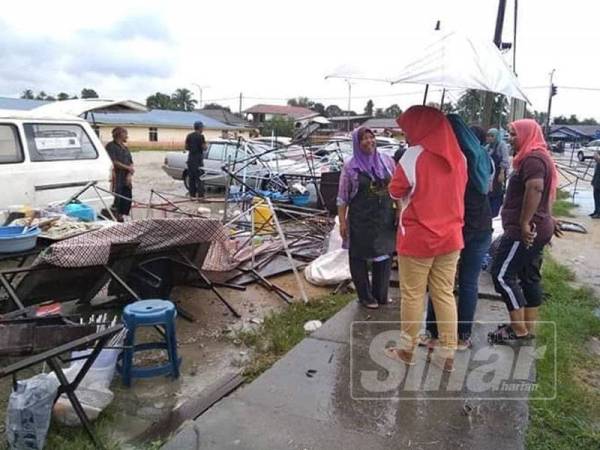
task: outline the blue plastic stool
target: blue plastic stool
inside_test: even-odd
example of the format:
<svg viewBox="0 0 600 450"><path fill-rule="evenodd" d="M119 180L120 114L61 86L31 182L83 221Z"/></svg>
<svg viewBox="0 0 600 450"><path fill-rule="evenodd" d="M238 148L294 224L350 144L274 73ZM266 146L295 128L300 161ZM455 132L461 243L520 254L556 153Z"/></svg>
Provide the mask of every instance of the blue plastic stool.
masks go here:
<svg viewBox="0 0 600 450"><path fill-rule="evenodd" d="M170 375L175 378L179 378L179 367L181 360L177 355L177 343L175 329L176 307L171 301L153 299L137 301L126 306L123 312L122 319L127 329L125 344L126 348L120 357L117 368L125 385L130 387L132 378L146 378L164 375ZM156 366L142 368L133 366L133 356L135 352L148 350L161 349L167 350L169 359L167 363ZM142 326L164 326L164 342L154 342L135 345L135 329Z"/></svg>

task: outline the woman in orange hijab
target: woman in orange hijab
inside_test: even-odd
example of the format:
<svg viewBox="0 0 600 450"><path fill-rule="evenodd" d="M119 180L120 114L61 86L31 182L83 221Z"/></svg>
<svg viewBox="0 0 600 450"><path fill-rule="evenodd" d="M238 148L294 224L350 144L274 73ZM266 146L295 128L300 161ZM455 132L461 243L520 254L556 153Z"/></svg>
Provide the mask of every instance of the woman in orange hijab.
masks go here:
<svg viewBox="0 0 600 450"><path fill-rule="evenodd" d="M511 325L502 325L495 332L489 333L488 340L494 344L509 344L532 337L538 312L543 296L541 285L541 266L544 246L549 243L553 235L561 236L560 228L551 215L552 205L555 199L558 180L557 170L548 149L540 126L532 119L516 120L509 125L509 139L515 154L513 161L513 172L510 177L501 213L504 232L494 256L491 271L496 291L501 294L507 306L511 319Z"/></svg>

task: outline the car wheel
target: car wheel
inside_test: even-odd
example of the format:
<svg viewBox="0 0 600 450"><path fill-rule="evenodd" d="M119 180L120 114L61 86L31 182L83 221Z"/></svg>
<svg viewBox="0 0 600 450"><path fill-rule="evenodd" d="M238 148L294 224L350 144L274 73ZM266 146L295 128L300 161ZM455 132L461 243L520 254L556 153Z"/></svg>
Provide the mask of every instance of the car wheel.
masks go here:
<svg viewBox="0 0 600 450"><path fill-rule="evenodd" d="M581 151L579 151L577 155L579 161L582 162L584 161L584 153Z"/></svg>
<svg viewBox="0 0 600 450"><path fill-rule="evenodd" d="M183 182L186 189L187 190L189 191L189 178L188 173L186 170L183 174Z"/></svg>

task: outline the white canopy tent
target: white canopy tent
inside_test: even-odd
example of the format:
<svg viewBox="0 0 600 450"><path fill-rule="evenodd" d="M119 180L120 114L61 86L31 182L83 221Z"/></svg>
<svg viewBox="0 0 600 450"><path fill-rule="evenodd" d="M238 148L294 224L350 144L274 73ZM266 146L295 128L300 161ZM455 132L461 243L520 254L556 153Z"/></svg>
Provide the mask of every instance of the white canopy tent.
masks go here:
<svg viewBox="0 0 600 450"><path fill-rule="evenodd" d="M474 89L502 94L508 97L529 102L515 75L505 61L498 48L490 41L472 38L457 32L451 32L438 39L418 53L419 57L405 66L397 75L384 79L378 78L356 77L337 74L331 75L325 78L338 78L377 81L386 81L392 84L406 83L419 84L426 84L443 88L458 89Z"/></svg>

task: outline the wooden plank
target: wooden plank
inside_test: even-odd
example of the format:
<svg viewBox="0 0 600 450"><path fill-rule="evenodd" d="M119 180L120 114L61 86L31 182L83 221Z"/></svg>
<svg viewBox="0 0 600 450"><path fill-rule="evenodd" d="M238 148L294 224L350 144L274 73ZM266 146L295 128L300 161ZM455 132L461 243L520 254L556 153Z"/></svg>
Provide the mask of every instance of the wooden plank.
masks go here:
<svg viewBox="0 0 600 450"><path fill-rule="evenodd" d="M171 411L167 416L155 423L143 433L134 439L134 443L146 443L166 438L177 430L184 422L196 419L213 405L240 386L244 382L244 378L241 372L230 372L205 389L196 397L189 399Z"/></svg>

